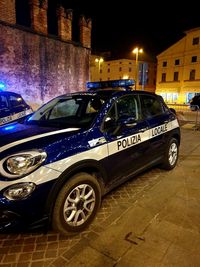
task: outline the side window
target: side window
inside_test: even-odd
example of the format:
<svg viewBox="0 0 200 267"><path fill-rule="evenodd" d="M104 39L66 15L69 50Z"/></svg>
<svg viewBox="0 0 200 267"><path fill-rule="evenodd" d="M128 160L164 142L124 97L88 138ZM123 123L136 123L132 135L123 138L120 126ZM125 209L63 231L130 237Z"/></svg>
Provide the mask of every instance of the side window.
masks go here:
<svg viewBox="0 0 200 267"><path fill-rule="evenodd" d="M118 121L124 119L132 118L132 119L136 120L140 119L139 111L139 107L138 96L128 95L120 98L114 103L109 111L106 116L104 126L104 130L105 130L117 127L116 126Z"/></svg>
<svg viewBox="0 0 200 267"><path fill-rule="evenodd" d="M6 97L4 96L0 96L0 111L3 111L8 108L8 102Z"/></svg>
<svg viewBox="0 0 200 267"><path fill-rule="evenodd" d="M136 96L127 95L129 96L120 97L122 98L118 99L116 104L117 110L117 116L118 118L125 117L132 117L136 120L138 120L139 116L138 115L138 102Z"/></svg>
<svg viewBox="0 0 200 267"><path fill-rule="evenodd" d="M101 108L102 104L103 106L104 101L102 99L98 98L94 98L92 99L88 102L88 104L86 110L86 114L94 113L98 112Z"/></svg>
<svg viewBox="0 0 200 267"><path fill-rule="evenodd" d="M20 96L16 96L10 95L9 98L9 102L11 107L14 108L22 106L24 106L24 102L22 98Z"/></svg>
<svg viewBox="0 0 200 267"><path fill-rule="evenodd" d="M149 118L155 116L163 114L165 109L161 101L157 98L153 96L143 95L142 98L142 113L143 113L145 117Z"/></svg>

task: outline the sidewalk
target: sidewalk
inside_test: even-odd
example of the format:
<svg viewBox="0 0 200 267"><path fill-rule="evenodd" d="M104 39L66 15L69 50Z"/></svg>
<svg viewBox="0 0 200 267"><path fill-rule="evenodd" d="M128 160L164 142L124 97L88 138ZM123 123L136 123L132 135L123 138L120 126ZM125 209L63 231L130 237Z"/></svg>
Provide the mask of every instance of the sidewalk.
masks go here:
<svg viewBox="0 0 200 267"><path fill-rule="evenodd" d="M182 137L178 164L174 170L168 172L158 168L154 168L132 179L111 192L103 200L102 205L92 225L85 231L73 237L68 237L52 231L27 233L13 233L0 235L0 267L89 267L187 267L200 267L200 261L200 148L200 131L192 129L183 121L181 129Z"/></svg>
<svg viewBox="0 0 200 267"><path fill-rule="evenodd" d="M70 260L68 264L65 261L65 266L70 266L77 267L82 266L87 267L96 266L100 267L104 266L131 267L151 267L160 266L195 267L200 267L200 167L200 131L195 131L182 129L182 144L180 150L180 159L177 167L173 170L169 172L162 172L162 176L160 181L136 201L123 213L123 207L119 207L121 214L110 226L98 234L88 235L90 236L78 250L74 252L75 256ZM69 256L69 252L62 255L63 260ZM57 266L58 261L55 261L52 266Z"/></svg>

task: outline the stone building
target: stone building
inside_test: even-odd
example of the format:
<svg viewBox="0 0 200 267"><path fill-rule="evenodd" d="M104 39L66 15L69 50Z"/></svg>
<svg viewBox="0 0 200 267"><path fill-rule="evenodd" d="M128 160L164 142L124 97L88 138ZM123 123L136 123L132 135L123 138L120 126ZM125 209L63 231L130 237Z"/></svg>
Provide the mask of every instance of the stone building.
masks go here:
<svg viewBox="0 0 200 267"><path fill-rule="evenodd" d="M91 49L91 20L81 16L79 22L80 41L75 43L72 39L72 25L73 15L72 10L67 10L60 6L57 10L58 36L53 36L48 34L47 14L48 6L48 0L29 0L29 7L31 27L24 27L16 23L16 5L15 0L0 0L0 83L5 83L6 90L20 93L24 98L28 102L35 108L56 96L62 94L69 92L84 90L89 77L89 64Z"/></svg>

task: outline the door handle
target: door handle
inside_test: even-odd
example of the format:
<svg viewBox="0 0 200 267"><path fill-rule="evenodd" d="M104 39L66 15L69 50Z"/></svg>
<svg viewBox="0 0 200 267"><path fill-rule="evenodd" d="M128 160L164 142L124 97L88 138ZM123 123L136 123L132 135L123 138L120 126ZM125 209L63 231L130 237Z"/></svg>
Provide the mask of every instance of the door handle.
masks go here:
<svg viewBox="0 0 200 267"><path fill-rule="evenodd" d="M150 128L147 127L145 128L143 128L138 131L140 132L144 132Z"/></svg>

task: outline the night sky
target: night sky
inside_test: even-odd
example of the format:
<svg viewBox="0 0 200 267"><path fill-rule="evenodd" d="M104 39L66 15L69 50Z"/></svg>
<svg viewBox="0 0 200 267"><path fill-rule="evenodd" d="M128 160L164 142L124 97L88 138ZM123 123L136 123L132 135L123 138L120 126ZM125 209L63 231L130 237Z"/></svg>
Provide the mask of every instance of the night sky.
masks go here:
<svg viewBox="0 0 200 267"><path fill-rule="evenodd" d="M74 18L73 23L73 39L76 41L79 35L77 30L78 26L78 17L83 14L92 19L92 52L95 53L107 51L111 51L114 58L129 58L133 57L132 50L135 46L142 46L147 56L148 55L152 55L154 57L185 36L184 31L197 27L200 27L200 13L198 5L195 1L188 1L185 5L183 1L172 0L164 1L146 1L125 1L91 0L49 0L49 29L52 34L56 33L56 17L55 8L57 4L61 4L66 8L73 9ZM28 0L20 0L20 4ZM20 19L24 19L22 15Z"/></svg>
<svg viewBox="0 0 200 267"><path fill-rule="evenodd" d="M92 36L92 47L94 52L111 50L114 56L120 56L129 57L134 46L138 45L144 48L145 52L155 56L183 37L186 30L197 27L200 27L200 14L198 4L195 5L195 1L187 1L185 5L183 1L170 0L164 1L113 1L103 0L99 1L95 0L91 1L77 0L60 0L63 6L68 7L73 9L75 14L82 13L92 18L93 25Z"/></svg>

